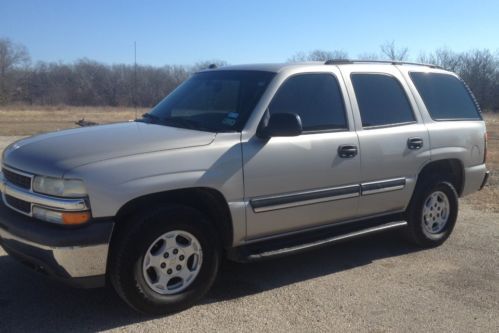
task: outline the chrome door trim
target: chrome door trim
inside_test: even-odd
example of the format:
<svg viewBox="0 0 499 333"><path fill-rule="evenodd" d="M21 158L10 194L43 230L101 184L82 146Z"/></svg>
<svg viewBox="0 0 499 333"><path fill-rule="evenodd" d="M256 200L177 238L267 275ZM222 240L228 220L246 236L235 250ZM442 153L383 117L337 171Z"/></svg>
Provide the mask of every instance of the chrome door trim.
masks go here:
<svg viewBox="0 0 499 333"><path fill-rule="evenodd" d="M345 186L329 188L300 192L290 194L270 196L261 198L251 199L250 203L255 213L263 212L300 206L350 198L356 197L360 195L360 185L348 185L350 186Z"/></svg>
<svg viewBox="0 0 499 333"><path fill-rule="evenodd" d="M368 195L398 190L405 188L406 182L406 178L397 178L363 183L361 184L313 190L281 195L277 195L251 199L250 203L255 213L270 211L307 205L356 197L362 195Z"/></svg>
<svg viewBox="0 0 499 333"><path fill-rule="evenodd" d="M362 195L367 195L374 194L391 191L400 190L405 188L406 182L406 178L396 178L392 179L362 183L361 186L361 191Z"/></svg>

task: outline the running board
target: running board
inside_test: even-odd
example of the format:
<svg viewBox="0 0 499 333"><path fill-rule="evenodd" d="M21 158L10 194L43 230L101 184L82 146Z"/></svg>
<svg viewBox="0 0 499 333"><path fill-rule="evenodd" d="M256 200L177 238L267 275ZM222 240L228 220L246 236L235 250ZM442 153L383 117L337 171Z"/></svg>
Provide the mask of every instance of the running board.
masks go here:
<svg viewBox="0 0 499 333"><path fill-rule="evenodd" d="M317 240L310 242L287 247L259 252L247 253L241 256L242 252L235 261L242 261L246 262L251 261L256 261L289 255L314 249L329 245L335 243L380 232L407 226L407 221L397 221L395 222L390 222L358 230L336 235L323 239Z"/></svg>

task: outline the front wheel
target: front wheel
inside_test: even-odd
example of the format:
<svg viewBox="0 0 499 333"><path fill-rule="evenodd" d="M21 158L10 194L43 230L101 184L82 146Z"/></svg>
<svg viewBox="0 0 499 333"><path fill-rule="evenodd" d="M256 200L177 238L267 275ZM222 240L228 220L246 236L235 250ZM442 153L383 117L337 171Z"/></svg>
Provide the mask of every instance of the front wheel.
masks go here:
<svg viewBox="0 0 499 333"><path fill-rule="evenodd" d="M162 208L154 209L150 212L136 215L117 236L117 240L113 245L110 267L110 276L112 284L117 292L127 303L140 312L155 315L161 315L186 309L200 299L209 289L213 283L217 274L220 261L220 247L217 237L210 224L201 213L188 207L180 206L168 206Z"/></svg>
<svg viewBox="0 0 499 333"><path fill-rule="evenodd" d="M444 181L427 181L417 185L413 198L407 211L407 216L408 224L407 233L410 240L420 246L427 247L433 247L442 244L451 234L455 225L458 213L458 196L455 189L451 183Z"/></svg>

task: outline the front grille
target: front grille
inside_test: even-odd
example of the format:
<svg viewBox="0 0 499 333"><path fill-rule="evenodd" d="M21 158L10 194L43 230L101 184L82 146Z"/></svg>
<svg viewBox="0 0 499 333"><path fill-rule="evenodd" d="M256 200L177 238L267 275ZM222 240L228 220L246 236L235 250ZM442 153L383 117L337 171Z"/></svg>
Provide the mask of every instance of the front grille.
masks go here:
<svg viewBox="0 0 499 333"><path fill-rule="evenodd" d="M11 183L21 188L28 189L32 188L31 187L31 178L27 176L2 168L2 172L6 180Z"/></svg>
<svg viewBox="0 0 499 333"><path fill-rule="evenodd" d="M18 199L8 195L5 195L5 199L7 204L13 208L14 208L22 212L29 214L31 213L31 203Z"/></svg>

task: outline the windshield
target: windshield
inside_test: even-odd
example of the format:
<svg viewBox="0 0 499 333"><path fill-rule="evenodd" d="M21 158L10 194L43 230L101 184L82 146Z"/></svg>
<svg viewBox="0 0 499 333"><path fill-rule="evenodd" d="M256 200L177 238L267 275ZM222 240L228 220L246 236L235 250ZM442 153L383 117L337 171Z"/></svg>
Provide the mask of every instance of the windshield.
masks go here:
<svg viewBox="0 0 499 333"><path fill-rule="evenodd" d="M170 126L213 132L225 132L240 131L273 77L274 73L259 71L227 71L210 71L197 73L182 84L158 104L139 121L155 123Z"/></svg>

